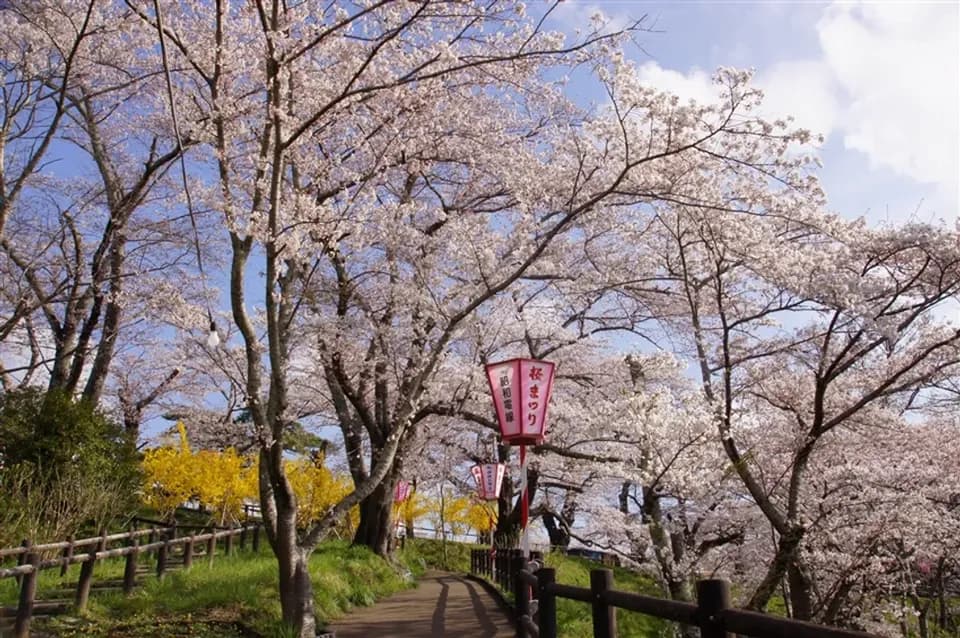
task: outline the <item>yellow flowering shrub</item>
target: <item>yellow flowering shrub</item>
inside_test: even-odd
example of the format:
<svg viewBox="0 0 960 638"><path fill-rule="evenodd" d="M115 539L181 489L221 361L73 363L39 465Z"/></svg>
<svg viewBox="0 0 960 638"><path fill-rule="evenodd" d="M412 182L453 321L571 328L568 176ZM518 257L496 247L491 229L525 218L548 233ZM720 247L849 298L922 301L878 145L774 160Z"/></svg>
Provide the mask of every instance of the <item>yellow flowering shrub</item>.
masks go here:
<svg viewBox="0 0 960 638"><path fill-rule="evenodd" d="M428 498L416 491L411 491L410 496L400 503L394 503L394 520L401 521L404 526L409 527L414 527L417 519L428 515L431 511L432 504Z"/></svg>
<svg viewBox="0 0 960 638"><path fill-rule="evenodd" d="M479 535L490 531L495 526L496 520L496 501L491 502L479 501L473 500L464 513L464 519L469 528L476 531Z"/></svg>
<svg viewBox="0 0 960 638"><path fill-rule="evenodd" d="M337 477L323 465L318 465L306 459L285 461L284 470L297 498L298 506L298 519L301 526L306 526L318 520L331 508L352 490L351 480L341 477Z"/></svg>
<svg viewBox="0 0 960 638"><path fill-rule="evenodd" d="M143 459L145 504L156 509L163 516L171 516L176 508L187 501L195 500L208 510L221 525L239 520L244 500L258 500L258 455L242 455L231 447L221 452L209 450L191 451L183 424L179 423L180 442L178 447L164 447L147 450ZM314 460L304 458L285 461L284 470L298 500L298 516L301 526L306 526L316 521L352 489L350 478L336 477L323 463L322 458ZM351 511L345 524L347 529L355 528L358 521L358 511Z"/></svg>

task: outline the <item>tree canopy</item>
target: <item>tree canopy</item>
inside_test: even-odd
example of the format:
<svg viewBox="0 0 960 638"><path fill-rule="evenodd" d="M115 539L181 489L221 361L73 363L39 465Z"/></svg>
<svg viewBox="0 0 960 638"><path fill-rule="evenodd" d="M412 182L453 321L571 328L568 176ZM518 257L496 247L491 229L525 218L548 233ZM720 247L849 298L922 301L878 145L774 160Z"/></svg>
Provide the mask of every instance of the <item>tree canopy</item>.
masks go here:
<svg viewBox="0 0 960 638"><path fill-rule="evenodd" d="M115 412L130 434L154 414L182 416L208 446L255 453L255 480L270 545L277 556L283 618L301 637L315 634L308 557L318 541L357 512L356 541L386 553L396 511L391 500L398 479L464 485L466 464L488 458L510 461L511 449L497 444L482 364L518 355L557 362L549 438L532 452L533 511L557 539L600 543L653 570L673 597L686 600L697 573L726 573L738 580L746 605L762 611L781 590L793 616L875 629L905 604L889 591L917 593L923 564L956 571L958 462L946 451L957 431L960 331L943 314L960 293L960 240L956 226L917 223L878 228L834 214L818 181L817 136L790 123L759 117L763 97L747 71L721 67L714 75L719 97L712 103L689 102L644 83L626 49L646 28L642 20L618 29L599 18L572 37L548 28L555 2L528 6L513 0L285 2L85 0L45 3L7 1L0 10L0 62L4 71L0 121L0 373L8 403L82 400ZM338 430L338 461L352 480L316 496L288 463L289 449L318 447L320 426ZM61 424L40 419L35 444L59 464L73 436ZM506 539L517 525L514 469L498 505L497 532ZM571 75L595 87L599 102L582 106L568 95Z"/></svg>

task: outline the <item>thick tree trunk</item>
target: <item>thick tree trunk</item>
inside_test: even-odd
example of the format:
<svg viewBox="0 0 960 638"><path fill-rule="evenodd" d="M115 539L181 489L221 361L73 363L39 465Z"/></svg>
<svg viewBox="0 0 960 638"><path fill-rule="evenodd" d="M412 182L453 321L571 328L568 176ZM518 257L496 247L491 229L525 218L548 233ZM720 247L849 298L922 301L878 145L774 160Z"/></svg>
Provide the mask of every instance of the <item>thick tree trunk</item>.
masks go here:
<svg viewBox="0 0 960 638"><path fill-rule="evenodd" d="M793 613L794 618L800 620L811 620L813 612L813 605L811 593L812 586L809 580L794 560L787 568L787 576L789 585L790 603Z"/></svg>
<svg viewBox="0 0 960 638"><path fill-rule="evenodd" d="M289 551L283 550L278 554L279 574L279 589L283 623L293 629L293 634L299 638L314 638L316 634L316 624L313 593L309 569L309 553L294 545Z"/></svg>
<svg viewBox="0 0 960 638"><path fill-rule="evenodd" d="M544 512L542 516L542 521L548 534L551 547L557 547L566 548L569 544L571 539L568 529L558 517L550 512Z"/></svg>
<svg viewBox="0 0 960 638"><path fill-rule="evenodd" d="M504 478L497 504L498 512L496 524L493 530L493 544L498 547L514 547L519 537L519 517L513 517L513 502L514 496L512 480L508 473ZM503 460L504 455L500 455Z"/></svg>
<svg viewBox="0 0 960 638"><path fill-rule="evenodd" d="M790 530L788 534L784 534L779 539L776 552L768 568L767 574L757 587L747 604L746 608L755 611L765 611L766 607L774 593L778 585L790 566L794 563L798 549L805 533L805 529L797 527Z"/></svg>
<svg viewBox="0 0 960 638"><path fill-rule="evenodd" d="M392 511L393 481L388 479L375 489L373 493L360 503L360 521L353 540L354 545L364 545L380 556L387 556L389 552L389 542L392 530Z"/></svg>
<svg viewBox="0 0 960 638"><path fill-rule="evenodd" d="M670 578L667 584L671 599L675 601L686 602L694 602L693 589L690 580L686 579L680 579ZM699 638L700 632L698 628L693 626L677 624L677 634L682 638Z"/></svg>
<svg viewBox="0 0 960 638"><path fill-rule="evenodd" d="M278 584L283 622L296 638L315 638L316 626L312 585L309 570L309 558L313 549L300 547L297 530L297 503L296 496L283 471L283 450L276 441L268 450L261 449L259 474L261 509L266 525L267 538L278 562Z"/></svg>

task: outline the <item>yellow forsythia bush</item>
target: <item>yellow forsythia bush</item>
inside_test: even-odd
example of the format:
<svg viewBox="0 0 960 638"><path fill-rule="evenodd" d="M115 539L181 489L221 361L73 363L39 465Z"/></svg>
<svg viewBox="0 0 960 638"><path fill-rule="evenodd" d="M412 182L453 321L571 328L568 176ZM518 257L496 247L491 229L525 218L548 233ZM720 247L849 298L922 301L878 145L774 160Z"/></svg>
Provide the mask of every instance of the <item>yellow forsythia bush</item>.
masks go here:
<svg viewBox="0 0 960 638"><path fill-rule="evenodd" d="M401 521L403 525L411 528L415 526L416 520L430 513L432 504L428 498L419 492L414 490L410 494L407 499L399 503L394 503L394 509L393 516L395 521Z"/></svg>
<svg viewBox="0 0 960 638"><path fill-rule="evenodd" d="M285 461L284 467L286 475L297 497L298 505L298 519L303 526L317 520L352 490L351 480L336 476L323 465L318 465L305 459Z"/></svg>
<svg viewBox="0 0 960 638"><path fill-rule="evenodd" d="M472 501L464 514L464 519L467 525L479 534L487 533L494 527L496 520L496 501L491 503Z"/></svg>
<svg viewBox="0 0 960 638"><path fill-rule="evenodd" d="M180 436L180 444L178 448L164 447L147 450L143 459L145 504L156 509L164 516L170 516L177 507L187 501L196 500L222 525L239 520L244 501L258 501L258 455L241 455L231 447L221 452L208 450L190 451L183 423L177 425ZM298 500L298 518L303 527L317 520L352 489L351 480L336 476L323 465L322 459L305 459L285 460L284 469ZM357 513L351 511L351 518L355 518Z"/></svg>

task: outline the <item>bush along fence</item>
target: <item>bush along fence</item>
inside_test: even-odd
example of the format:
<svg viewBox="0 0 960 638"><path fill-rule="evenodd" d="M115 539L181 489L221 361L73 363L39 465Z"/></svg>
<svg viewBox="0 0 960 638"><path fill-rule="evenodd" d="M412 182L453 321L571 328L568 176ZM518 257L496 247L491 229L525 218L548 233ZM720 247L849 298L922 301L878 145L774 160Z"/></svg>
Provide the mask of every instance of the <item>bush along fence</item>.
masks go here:
<svg viewBox="0 0 960 638"><path fill-rule="evenodd" d="M714 579L697 581L697 603L681 602L614 590L613 571L604 567L590 571L590 589L557 583L555 570L527 561L520 550L498 550L494 557L489 550L481 549L471 551L471 573L495 582L502 590L512 593L517 635L521 638L557 638L556 599L561 598L581 601L592 606L593 638L617 638L616 609L624 609L699 628L702 638L733 638L737 636L755 638L879 638L874 635L859 631L829 627L730 607L729 587L726 581Z"/></svg>
<svg viewBox="0 0 960 638"><path fill-rule="evenodd" d="M74 608L81 611L87 606L97 561L113 558L125 557L122 585L123 592L129 594L136 587L137 569L141 557L150 556L155 559L155 573L157 578L162 578L175 559L187 569L192 566L194 558L204 557L212 565L220 543L225 556L234 555L238 541L242 550L249 542L254 553L259 550L261 527L260 523L234 528L219 528L211 526L177 526L147 519L134 519L134 526L126 532L108 534L104 531L95 537L40 544L25 539L20 547L0 549L0 579L16 578L19 586L18 604L13 611L14 619L13 638L27 638L30 634L30 625L35 611L37 578L40 571L59 567L61 576L65 576L69 565L79 563L81 567L74 597ZM11 560L17 562L15 567L4 568L3 564ZM152 524L151 528L137 529L139 523ZM0 618L10 612L0 608Z"/></svg>

